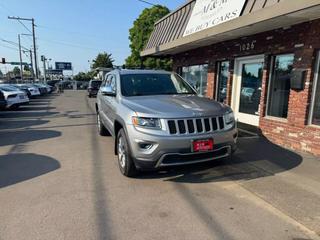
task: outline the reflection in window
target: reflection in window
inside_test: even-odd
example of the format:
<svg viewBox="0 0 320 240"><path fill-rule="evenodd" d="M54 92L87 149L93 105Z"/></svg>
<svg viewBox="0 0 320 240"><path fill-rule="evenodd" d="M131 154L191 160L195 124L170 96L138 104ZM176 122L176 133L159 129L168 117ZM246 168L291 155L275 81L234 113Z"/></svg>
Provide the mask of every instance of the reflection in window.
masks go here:
<svg viewBox="0 0 320 240"><path fill-rule="evenodd" d="M259 115L259 109L261 93L261 89L263 69L263 63L252 63L248 64L243 64L241 83L240 101L239 112L255 115Z"/></svg>
<svg viewBox="0 0 320 240"><path fill-rule="evenodd" d="M320 64L318 64L318 70L317 68L318 74L317 81L314 99L313 115L312 118L312 124L319 125L320 125ZM320 53L319 51L318 58L319 59L318 61L320 62Z"/></svg>
<svg viewBox="0 0 320 240"><path fill-rule="evenodd" d="M207 83L208 65L206 64L202 65L196 65L182 68L182 77L186 80L196 89L198 94L201 96L206 96L207 92Z"/></svg>
<svg viewBox="0 0 320 240"><path fill-rule="evenodd" d="M224 103L226 101L227 91L227 83L229 76L230 72L229 71L229 62L227 61L223 62L221 62L219 68L218 72L217 91L217 101Z"/></svg>
<svg viewBox="0 0 320 240"><path fill-rule="evenodd" d="M290 76L293 66L294 54L289 54L287 55L280 55L275 57L272 75L269 90L269 98L268 115L283 118L287 118L288 110L288 106L290 90Z"/></svg>

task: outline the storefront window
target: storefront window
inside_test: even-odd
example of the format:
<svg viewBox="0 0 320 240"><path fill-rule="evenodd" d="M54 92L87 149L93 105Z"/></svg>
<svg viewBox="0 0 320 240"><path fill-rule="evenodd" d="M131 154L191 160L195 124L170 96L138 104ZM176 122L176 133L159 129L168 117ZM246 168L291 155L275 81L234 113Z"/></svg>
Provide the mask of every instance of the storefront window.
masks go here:
<svg viewBox="0 0 320 240"><path fill-rule="evenodd" d="M315 84L315 89L313 98L314 98L313 106L312 119L312 124L319 125L320 125L320 51L318 54L317 69L316 69Z"/></svg>
<svg viewBox="0 0 320 240"><path fill-rule="evenodd" d="M229 76L229 62L227 61L223 62L221 62L218 67L218 71L217 86L217 101L224 103L226 101L227 93L227 83Z"/></svg>
<svg viewBox="0 0 320 240"><path fill-rule="evenodd" d="M207 83L208 65L206 64L202 65L196 65L182 68L182 77L190 83L197 91L200 96L206 96L207 92Z"/></svg>
<svg viewBox="0 0 320 240"><path fill-rule="evenodd" d="M279 55L275 57L274 61L272 74L269 88L268 111L268 115L281 118L287 118L288 112L288 108L290 89L290 76L293 66L294 55L292 53L287 55Z"/></svg>
<svg viewBox="0 0 320 240"><path fill-rule="evenodd" d="M239 112L249 114L255 115L259 115L259 109L261 93L262 78L263 70L263 63L244 63L243 66L241 80L240 101L239 108Z"/></svg>

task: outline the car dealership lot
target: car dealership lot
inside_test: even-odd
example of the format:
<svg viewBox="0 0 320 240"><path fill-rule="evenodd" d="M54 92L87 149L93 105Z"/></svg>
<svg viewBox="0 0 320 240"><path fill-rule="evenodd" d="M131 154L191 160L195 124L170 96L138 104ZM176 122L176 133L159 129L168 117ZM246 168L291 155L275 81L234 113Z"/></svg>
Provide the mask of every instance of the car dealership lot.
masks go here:
<svg viewBox="0 0 320 240"><path fill-rule="evenodd" d="M247 135L240 139L239 148L232 162L221 160L200 165L180 167L142 174L132 179L123 177L119 171L116 158L113 154L113 139L109 137L101 137L97 135L94 107L94 99L88 99L84 91L67 91L60 95L50 95L32 100L28 106L22 106L20 111L0 111L0 239L203 239L319 239L320 229L320 161L312 156L298 154L276 146L261 138Z"/></svg>

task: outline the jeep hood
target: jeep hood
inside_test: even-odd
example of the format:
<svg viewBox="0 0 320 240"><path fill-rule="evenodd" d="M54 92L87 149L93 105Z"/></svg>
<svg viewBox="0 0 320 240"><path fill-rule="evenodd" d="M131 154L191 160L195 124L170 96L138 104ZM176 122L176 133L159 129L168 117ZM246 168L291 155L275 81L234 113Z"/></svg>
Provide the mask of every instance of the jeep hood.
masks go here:
<svg viewBox="0 0 320 240"><path fill-rule="evenodd" d="M194 117L215 116L224 114L228 108L225 106L215 101L209 99L196 96L192 95L159 95L155 96L147 96L127 97L122 99L122 103L132 110L136 112L140 116L148 117L169 118L185 118Z"/></svg>

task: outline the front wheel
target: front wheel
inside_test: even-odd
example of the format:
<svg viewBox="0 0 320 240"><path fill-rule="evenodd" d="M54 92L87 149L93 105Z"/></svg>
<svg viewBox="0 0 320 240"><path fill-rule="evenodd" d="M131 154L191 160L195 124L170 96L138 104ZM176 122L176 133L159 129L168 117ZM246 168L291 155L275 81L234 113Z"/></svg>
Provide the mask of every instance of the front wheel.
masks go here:
<svg viewBox="0 0 320 240"><path fill-rule="evenodd" d="M133 177L137 174L137 170L134 163L130 153L130 151L125 133L123 129L121 129L118 133L117 140L116 145L117 143L118 162L120 171L123 175L129 177Z"/></svg>

